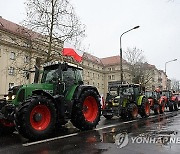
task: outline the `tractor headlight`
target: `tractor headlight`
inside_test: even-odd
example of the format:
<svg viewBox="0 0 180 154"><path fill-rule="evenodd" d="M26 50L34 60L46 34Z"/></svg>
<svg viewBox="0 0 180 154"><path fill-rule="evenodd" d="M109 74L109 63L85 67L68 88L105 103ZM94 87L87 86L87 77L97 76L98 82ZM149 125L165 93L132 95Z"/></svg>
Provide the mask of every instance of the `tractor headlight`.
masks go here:
<svg viewBox="0 0 180 154"><path fill-rule="evenodd" d="M10 99L9 96L6 96L6 100L9 100Z"/></svg>
<svg viewBox="0 0 180 154"><path fill-rule="evenodd" d="M11 95L13 96L7 96L4 98L8 101L9 100L14 100L15 99L15 95Z"/></svg>
<svg viewBox="0 0 180 154"><path fill-rule="evenodd" d="M12 100L16 99L15 98L15 95L12 95Z"/></svg>

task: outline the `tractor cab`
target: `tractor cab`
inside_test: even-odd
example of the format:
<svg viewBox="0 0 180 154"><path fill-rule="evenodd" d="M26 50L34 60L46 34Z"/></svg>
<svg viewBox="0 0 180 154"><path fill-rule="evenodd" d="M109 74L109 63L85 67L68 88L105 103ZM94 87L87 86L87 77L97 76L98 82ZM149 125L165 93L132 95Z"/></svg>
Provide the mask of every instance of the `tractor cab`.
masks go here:
<svg viewBox="0 0 180 154"><path fill-rule="evenodd" d="M73 64L67 63L61 63L55 62L57 63L48 63L44 65L44 70L42 76L41 83L49 84L53 84L53 95L59 94L63 94L65 95L73 86L83 84L82 73L82 68L77 66Z"/></svg>

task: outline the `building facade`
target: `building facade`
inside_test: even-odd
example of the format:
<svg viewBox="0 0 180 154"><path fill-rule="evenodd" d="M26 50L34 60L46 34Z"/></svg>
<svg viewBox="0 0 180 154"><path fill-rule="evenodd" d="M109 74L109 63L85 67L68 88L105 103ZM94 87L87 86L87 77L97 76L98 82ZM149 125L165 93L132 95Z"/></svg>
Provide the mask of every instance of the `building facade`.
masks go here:
<svg viewBox="0 0 180 154"><path fill-rule="evenodd" d="M44 51L47 51L47 45L44 37L40 35L14 23L0 17L0 98L2 98L4 94L6 94L10 86L19 85L30 83L34 82L33 81L34 75L33 73L28 74L27 70L33 70L35 64L39 65L38 58L45 59L46 55ZM100 94L105 96L108 91L108 84L120 82L120 56L115 56L103 58L99 58L92 55L88 53L84 53L82 63L80 64L83 68L83 73L84 83L95 86L98 88ZM162 89L166 89L170 84L169 79L168 81L166 74L162 70L158 70L155 66L151 65L153 73L153 75L149 82L148 81L147 87L149 90L153 90L157 87L160 87ZM123 74L125 83L132 83L132 77L128 72L129 64L123 59ZM54 56L56 60L62 61L63 59L62 57ZM62 49L62 43L57 48L60 52Z"/></svg>

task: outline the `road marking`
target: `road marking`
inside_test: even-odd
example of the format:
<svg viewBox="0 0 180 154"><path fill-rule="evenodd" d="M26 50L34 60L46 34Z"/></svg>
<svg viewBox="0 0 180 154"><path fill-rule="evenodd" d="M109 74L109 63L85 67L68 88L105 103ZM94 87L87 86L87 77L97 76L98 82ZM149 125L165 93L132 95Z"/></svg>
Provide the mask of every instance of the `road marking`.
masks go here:
<svg viewBox="0 0 180 154"><path fill-rule="evenodd" d="M21 144L26 147L29 146L37 144L39 144L52 141L60 139L74 136L78 135L78 133L74 133L72 134L66 135L52 138L39 141L29 143Z"/></svg>
<svg viewBox="0 0 180 154"><path fill-rule="evenodd" d="M26 147L29 146L43 143L52 141L56 140L70 137L78 135L80 133L72 133L74 134L70 134L62 136L52 138L39 141L29 143L21 144ZM115 124L102 127L94 129L95 130L100 130L108 128L113 127L120 125L134 122L140 120L138 119L129 121L125 122L122 122ZM149 118L153 118L159 116L157 115L152 115L154 116L150 116ZM172 113L168 113L164 115L166 116L166 117Z"/></svg>
<svg viewBox="0 0 180 154"><path fill-rule="evenodd" d="M123 122L115 124L102 127L94 129L95 130L100 130L108 128L113 127L124 124L134 122L138 120L130 120L132 121Z"/></svg>

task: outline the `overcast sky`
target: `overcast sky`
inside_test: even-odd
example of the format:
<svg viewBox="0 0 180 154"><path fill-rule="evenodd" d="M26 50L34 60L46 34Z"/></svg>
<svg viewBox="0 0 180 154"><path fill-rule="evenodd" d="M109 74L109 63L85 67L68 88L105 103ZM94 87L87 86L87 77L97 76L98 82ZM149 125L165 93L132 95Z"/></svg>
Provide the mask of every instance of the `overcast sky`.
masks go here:
<svg viewBox="0 0 180 154"><path fill-rule="evenodd" d="M80 19L82 23L86 25L86 32L87 36L84 40L84 45L88 52L98 57L105 57L110 56L119 55L119 38L122 33L138 25L140 26L140 28L129 32L122 36L122 47L125 51L129 46L131 48L136 47L139 49L143 50L147 61L151 64L156 65L157 68L164 70L165 68L165 62L177 58L179 61L172 62L167 64L167 74L169 78L175 78L180 80L180 11L180 0L110 0L71 0L72 5L75 7L76 12ZM25 0L0 0L0 16L8 20L18 23L22 21L25 17L25 8L24 4Z"/></svg>

